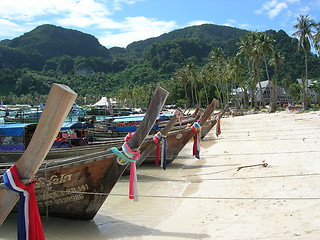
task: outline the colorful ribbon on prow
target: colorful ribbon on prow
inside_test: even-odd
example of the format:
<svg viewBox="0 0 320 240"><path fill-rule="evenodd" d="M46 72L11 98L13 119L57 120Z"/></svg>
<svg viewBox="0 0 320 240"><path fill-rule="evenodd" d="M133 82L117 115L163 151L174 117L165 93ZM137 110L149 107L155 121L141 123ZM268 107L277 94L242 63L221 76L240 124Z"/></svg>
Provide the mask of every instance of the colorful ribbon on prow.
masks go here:
<svg viewBox="0 0 320 240"><path fill-rule="evenodd" d="M175 115L179 122L180 126L182 125L183 115L183 113L179 111L177 111L176 110Z"/></svg>
<svg viewBox="0 0 320 240"><path fill-rule="evenodd" d="M199 123L197 122L196 122L192 125L191 130L195 133L196 133L194 137L193 136L194 141L193 148L193 156L194 156L198 159L200 159L200 145L201 131L201 127Z"/></svg>
<svg viewBox="0 0 320 240"><path fill-rule="evenodd" d="M165 171L166 169L166 165L167 161L166 156L166 137L164 136L159 132L153 136L153 141L156 145L156 152L155 165L159 166L160 165ZM161 157L161 166L160 163L160 155ZM161 142L161 146L160 144Z"/></svg>
<svg viewBox="0 0 320 240"><path fill-rule="evenodd" d="M121 146L122 152L120 151L115 147L110 148L111 151L118 156L117 158L117 162L121 165L125 165L129 162L131 162L130 171L129 193L129 199L134 199L134 201L138 201L137 179L136 164L136 162L140 156L140 155L139 151L133 151L126 142L134 135L132 133L131 135L127 135L125 138L125 143Z"/></svg>
<svg viewBox="0 0 320 240"><path fill-rule="evenodd" d="M18 209L18 240L44 240L45 238L40 217L34 189L35 181L28 185L25 185L21 182L16 165L13 165L4 173L3 178L5 184L7 188L15 192L19 193L20 197Z"/></svg>
<svg viewBox="0 0 320 240"><path fill-rule="evenodd" d="M217 138L221 133L221 129L220 118L221 120L220 116L219 115L217 119L216 134Z"/></svg>

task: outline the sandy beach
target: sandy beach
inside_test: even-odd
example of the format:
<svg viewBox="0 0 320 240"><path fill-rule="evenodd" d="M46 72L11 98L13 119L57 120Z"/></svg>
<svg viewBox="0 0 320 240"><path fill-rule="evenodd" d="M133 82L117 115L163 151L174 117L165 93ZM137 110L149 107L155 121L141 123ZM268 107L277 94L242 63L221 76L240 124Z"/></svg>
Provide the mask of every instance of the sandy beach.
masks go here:
<svg viewBox="0 0 320 240"><path fill-rule="evenodd" d="M117 194L128 194L128 176L121 178L93 221L80 221L50 218L47 220L43 219L46 239L128 239L132 240L175 239L219 239L224 240L279 239L320 239L320 193L318 181L320 180L320 112L312 112L299 114L286 111L272 114L263 113L223 118L221 122L222 134L217 138L213 129L201 143L201 160L191 156L192 141L187 145L166 171L150 165L138 167L138 186L140 198L137 203ZM15 216L11 216L0 228L0 239L16 239L15 230Z"/></svg>
<svg viewBox="0 0 320 240"><path fill-rule="evenodd" d="M222 119L222 134L217 138L212 130L202 143L201 160L192 161L184 166L184 175L190 182L182 196L186 197L167 219L157 225L156 230L166 232L157 236L153 235L143 239L180 239L179 233L195 239L320 239L320 191L317 183L320 179L320 151L319 147L320 135L320 112L297 114L290 112L281 112L273 114L256 114ZM260 166L237 169L242 166L261 164L265 162L268 167ZM168 234L171 230L172 235Z"/></svg>

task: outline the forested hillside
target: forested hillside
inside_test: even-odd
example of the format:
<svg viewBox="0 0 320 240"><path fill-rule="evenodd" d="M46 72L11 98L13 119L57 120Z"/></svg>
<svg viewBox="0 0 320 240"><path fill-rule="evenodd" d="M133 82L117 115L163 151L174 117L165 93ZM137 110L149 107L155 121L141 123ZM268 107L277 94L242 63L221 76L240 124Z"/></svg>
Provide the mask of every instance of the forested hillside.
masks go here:
<svg viewBox="0 0 320 240"><path fill-rule="evenodd" d="M199 97L198 104L205 101L206 96L217 97L219 85L215 83L213 79L222 79L218 76L212 75L215 67L222 58L226 60L235 57L239 51L239 41L250 32L231 27L208 24L203 25L189 27L164 34L158 37L132 43L125 48L116 47L109 49L102 46L94 36L77 31L51 25L43 25L15 39L0 41L0 101L11 102L18 101L33 102L34 98L47 94L52 83L56 82L68 85L79 94L80 104L86 96L87 104L103 96L116 96L124 98L133 95L139 96L135 104L142 105L146 103L154 87L158 84L168 89L172 93L167 101L186 103L186 98L192 94L180 81L188 82L191 76L195 81ZM285 61L281 69L279 84L286 85L293 83L304 74L304 54L297 51L297 40L289 36L283 31L278 32L271 30L265 33L274 39L274 48L284 56ZM309 78L316 78L320 77L319 58L315 55L309 53ZM268 63L271 77L275 74L273 67ZM248 74L245 70L242 74L243 79L248 78ZM266 80L263 68L261 68L262 80ZM238 84L234 82L227 87L234 87ZM242 64L246 67L246 62L242 59ZM185 78L181 72L187 71ZM222 55L217 59L217 52Z"/></svg>

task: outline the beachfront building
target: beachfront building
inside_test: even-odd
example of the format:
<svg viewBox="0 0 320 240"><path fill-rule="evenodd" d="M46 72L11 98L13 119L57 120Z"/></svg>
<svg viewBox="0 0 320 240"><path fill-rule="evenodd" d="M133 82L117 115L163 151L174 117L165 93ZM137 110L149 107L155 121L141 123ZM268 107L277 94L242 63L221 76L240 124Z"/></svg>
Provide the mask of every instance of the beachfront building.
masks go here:
<svg viewBox="0 0 320 240"><path fill-rule="evenodd" d="M311 87L312 87L313 81L310 79L309 78L307 82L308 86L307 95L310 100L310 104L311 103L315 104L319 102L319 94L314 91L313 91ZM302 79L297 79L297 81L300 85L302 88Z"/></svg>
<svg viewBox="0 0 320 240"><path fill-rule="evenodd" d="M270 104L271 88L271 83L268 81L262 81L260 84L261 84L262 92L262 97L261 96L260 87L259 82L256 86L255 91L255 97L257 103L262 102L263 97L264 102L266 105ZM292 97L289 91L289 89L277 86L276 87L276 101L277 105L282 106L292 102ZM244 101L245 94L243 89L239 87L240 88L234 89L233 88L232 92L233 99L236 99L235 103L240 103L241 107L243 105ZM250 104L251 96L251 91L248 91L247 93L249 102Z"/></svg>
<svg viewBox="0 0 320 240"><path fill-rule="evenodd" d="M271 84L268 80L266 81L264 81L260 82L262 90L262 96L261 95L259 82L256 86L256 96L257 102L262 102L262 98L263 98L265 104L270 104L271 88L272 90ZM289 89L277 86L275 87L276 93L276 103L281 106L286 105L291 102L292 102L292 97L290 93Z"/></svg>

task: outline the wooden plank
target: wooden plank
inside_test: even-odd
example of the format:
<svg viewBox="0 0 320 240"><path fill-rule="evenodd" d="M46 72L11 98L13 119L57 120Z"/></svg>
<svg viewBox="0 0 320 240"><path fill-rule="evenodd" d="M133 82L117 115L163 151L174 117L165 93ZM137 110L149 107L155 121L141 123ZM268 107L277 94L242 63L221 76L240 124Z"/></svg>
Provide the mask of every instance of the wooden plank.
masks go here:
<svg viewBox="0 0 320 240"><path fill-rule="evenodd" d="M26 150L16 164L19 173L20 179L28 179L29 182L33 180L34 176L50 149L70 110L77 95L75 92L65 85L57 84L53 84L48 96L48 98L35 132L31 141ZM6 189L0 189L0 225L2 224L18 200L18 194Z"/></svg>

